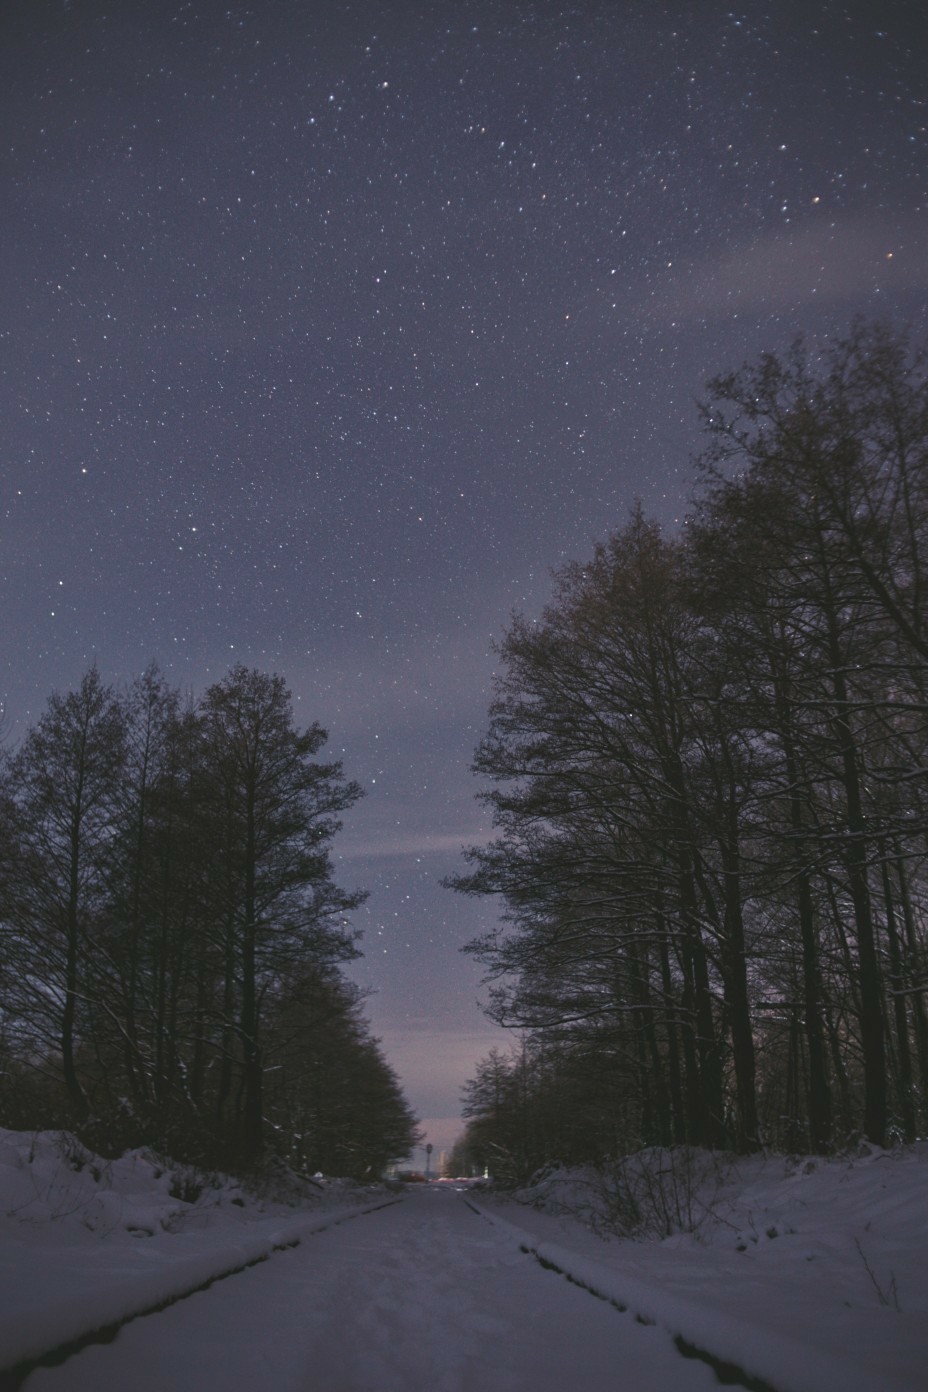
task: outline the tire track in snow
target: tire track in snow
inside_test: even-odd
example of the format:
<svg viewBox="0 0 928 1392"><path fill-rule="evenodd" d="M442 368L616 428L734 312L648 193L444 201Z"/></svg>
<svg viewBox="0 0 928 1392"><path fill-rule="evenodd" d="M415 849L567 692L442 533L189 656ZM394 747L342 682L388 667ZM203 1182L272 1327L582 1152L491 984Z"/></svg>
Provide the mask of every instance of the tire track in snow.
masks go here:
<svg viewBox="0 0 928 1392"><path fill-rule="evenodd" d="M659 1326L669 1333L680 1356L699 1362L712 1369L721 1384L740 1386L751 1392L821 1392L822 1387L840 1387L843 1392L901 1392L896 1383L887 1377L875 1384L871 1375L854 1365L786 1337L733 1322L721 1311L666 1293L627 1277L621 1272L551 1242L539 1242L525 1230L471 1200L464 1199L473 1212L504 1233L544 1269L551 1271L645 1326Z"/></svg>
<svg viewBox="0 0 928 1392"><path fill-rule="evenodd" d="M334 1212L330 1217L305 1220L306 1231L294 1235L294 1223L284 1224L285 1233L279 1241L268 1241L266 1250L246 1260L238 1259L204 1279L198 1279L195 1284L182 1284L175 1294L153 1301L143 1298L136 1308L116 1319L92 1327L83 1333L0 1370L0 1392L19 1392L29 1374L40 1368L57 1368L91 1345L110 1345L122 1329L131 1322L159 1313L234 1276L239 1275L271 1259L274 1255L297 1247L307 1238L402 1201L397 1198L390 1198L355 1210ZM185 1281L182 1269L179 1274L180 1282Z"/></svg>
<svg viewBox="0 0 928 1392"><path fill-rule="evenodd" d="M434 1191L410 1193L402 1203L329 1231L265 1264L121 1330L111 1346L89 1346L60 1369L38 1368L23 1385L23 1392L203 1392L203 1387L221 1387L224 1392L250 1392L266 1387L276 1392L503 1392L560 1392L576 1386L587 1392L614 1392L624 1387L640 1392L707 1392L718 1385L708 1367L683 1360L666 1331L617 1318L613 1310L564 1280L553 1281L510 1237L479 1218L454 1193Z"/></svg>

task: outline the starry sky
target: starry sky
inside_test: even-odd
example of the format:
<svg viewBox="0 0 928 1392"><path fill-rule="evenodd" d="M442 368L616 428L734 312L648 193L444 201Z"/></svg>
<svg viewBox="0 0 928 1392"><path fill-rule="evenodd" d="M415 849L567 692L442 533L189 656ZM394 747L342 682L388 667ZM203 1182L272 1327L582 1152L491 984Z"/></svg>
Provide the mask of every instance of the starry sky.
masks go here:
<svg viewBox="0 0 928 1392"><path fill-rule="evenodd" d="M322 721L334 754L367 791L334 845L340 882L371 890L357 918L367 954L352 975L372 992L368 1015L438 1151L454 1136L460 1086L493 1043L509 1043L479 1012L480 969L458 950L495 918L496 906L456 898L438 884L489 831L468 765L486 722L494 652L512 612L540 613L556 567L624 523L636 498L671 531L685 516L700 439L696 406L706 379L806 333L813 344L865 314L925 333L928 280L928 20L920 0L845 3L481 0L5 0L0 17L0 687L10 744L40 714L51 691L72 688L94 660L109 681L130 680L154 658L174 684L200 692L238 661L286 676L300 724Z"/></svg>

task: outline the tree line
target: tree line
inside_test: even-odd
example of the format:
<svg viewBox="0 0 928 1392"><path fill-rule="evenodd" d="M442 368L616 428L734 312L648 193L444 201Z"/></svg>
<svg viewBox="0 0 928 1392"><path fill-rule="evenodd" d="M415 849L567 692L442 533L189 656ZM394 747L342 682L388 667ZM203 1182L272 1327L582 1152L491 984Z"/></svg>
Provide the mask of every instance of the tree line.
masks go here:
<svg viewBox="0 0 928 1392"><path fill-rule="evenodd" d="M377 1172L415 1143L415 1120L363 1017L361 996L340 969L359 953L347 916L366 896L335 884L329 850L341 816L362 794L337 763L318 760L327 732L296 728L285 680L238 665L196 702L184 699L153 666L124 691L105 684L95 666L67 695L55 695L0 770L0 1118L9 1127L71 1126L105 1153L150 1143L176 1158L246 1170L275 1155L300 1168L358 1176Z"/></svg>
<svg viewBox="0 0 928 1392"><path fill-rule="evenodd" d="M553 600L538 622L516 616L505 636L487 734L475 755L497 831L492 844L469 851L469 869L450 883L465 894L499 896L504 921L469 948L489 969L492 1017L521 1033L516 1050L484 1060L464 1093L470 1123L461 1156L523 1174L546 1160L591 1160L648 1144L828 1151L858 1134L878 1144L923 1134L928 1116L928 404L925 354L886 326L861 324L819 353L797 346L710 383L696 499L681 534L669 539L640 509L587 560L559 571Z"/></svg>

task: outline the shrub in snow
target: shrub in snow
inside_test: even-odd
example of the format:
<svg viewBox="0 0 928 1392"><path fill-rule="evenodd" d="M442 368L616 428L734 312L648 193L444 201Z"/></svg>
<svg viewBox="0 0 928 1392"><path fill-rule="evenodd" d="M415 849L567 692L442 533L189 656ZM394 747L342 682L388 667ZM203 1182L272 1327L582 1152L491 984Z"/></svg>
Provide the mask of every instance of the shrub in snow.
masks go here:
<svg viewBox="0 0 928 1392"><path fill-rule="evenodd" d="M650 1147L601 1166L578 1169L543 1171L515 1195L518 1201L579 1218L597 1232L629 1238L665 1238L677 1233L697 1233L711 1212L732 1165L731 1157L686 1146L671 1148Z"/></svg>

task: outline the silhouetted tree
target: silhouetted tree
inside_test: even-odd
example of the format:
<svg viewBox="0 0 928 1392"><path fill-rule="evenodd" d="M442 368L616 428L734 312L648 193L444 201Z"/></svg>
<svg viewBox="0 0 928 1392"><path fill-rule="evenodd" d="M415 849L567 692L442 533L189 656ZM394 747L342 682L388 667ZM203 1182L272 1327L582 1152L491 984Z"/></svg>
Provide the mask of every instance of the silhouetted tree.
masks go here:
<svg viewBox="0 0 928 1392"><path fill-rule="evenodd" d="M463 892L502 897L503 924L469 947L489 968L491 1016L554 1048L559 1068L598 1070L629 1139L755 1146L760 1139L759 1104L777 1139L823 1151L858 1126L877 1144L898 1131L911 1138L925 1117L928 1068L924 935L928 830L928 389L925 358L886 328L860 326L816 356L799 346L711 384L700 500L682 536L668 543L637 509L629 526L559 573L554 600L537 623L516 617L504 639L489 731L476 753L475 770L489 780L496 839L469 854L470 871L449 882Z"/></svg>
<svg viewBox="0 0 928 1392"><path fill-rule="evenodd" d="M94 996L95 940L108 889L119 808L120 783L125 763L125 733L123 713L112 689L104 684L95 666L87 673L76 692L50 697L47 710L28 734L12 762L12 781L21 838L20 876L9 905L13 930L23 950L20 1007L38 1041L58 1046L63 1081L75 1115L83 1119L89 1111L76 1060L88 1000Z"/></svg>
<svg viewBox="0 0 928 1392"><path fill-rule="evenodd" d="M342 891L334 882L328 847L340 824L337 817L362 795L358 785L344 780L339 763L323 764L314 760L327 735L317 724L302 732L293 726L291 698L283 679L239 666L206 692L201 711L206 777L202 790L212 832L216 873L213 883L223 910L227 975L223 1010L227 1040L223 1091L227 1094L235 1063L241 1086L238 1118L242 1154L247 1163L258 1160L262 1151L264 1063L261 1036L263 1006L267 993L306 956L318 962L344 961L357 954L344 915L363 901L364 893ZM220 1105L225 1108L229 1097L220 1094Z"/></svg>

